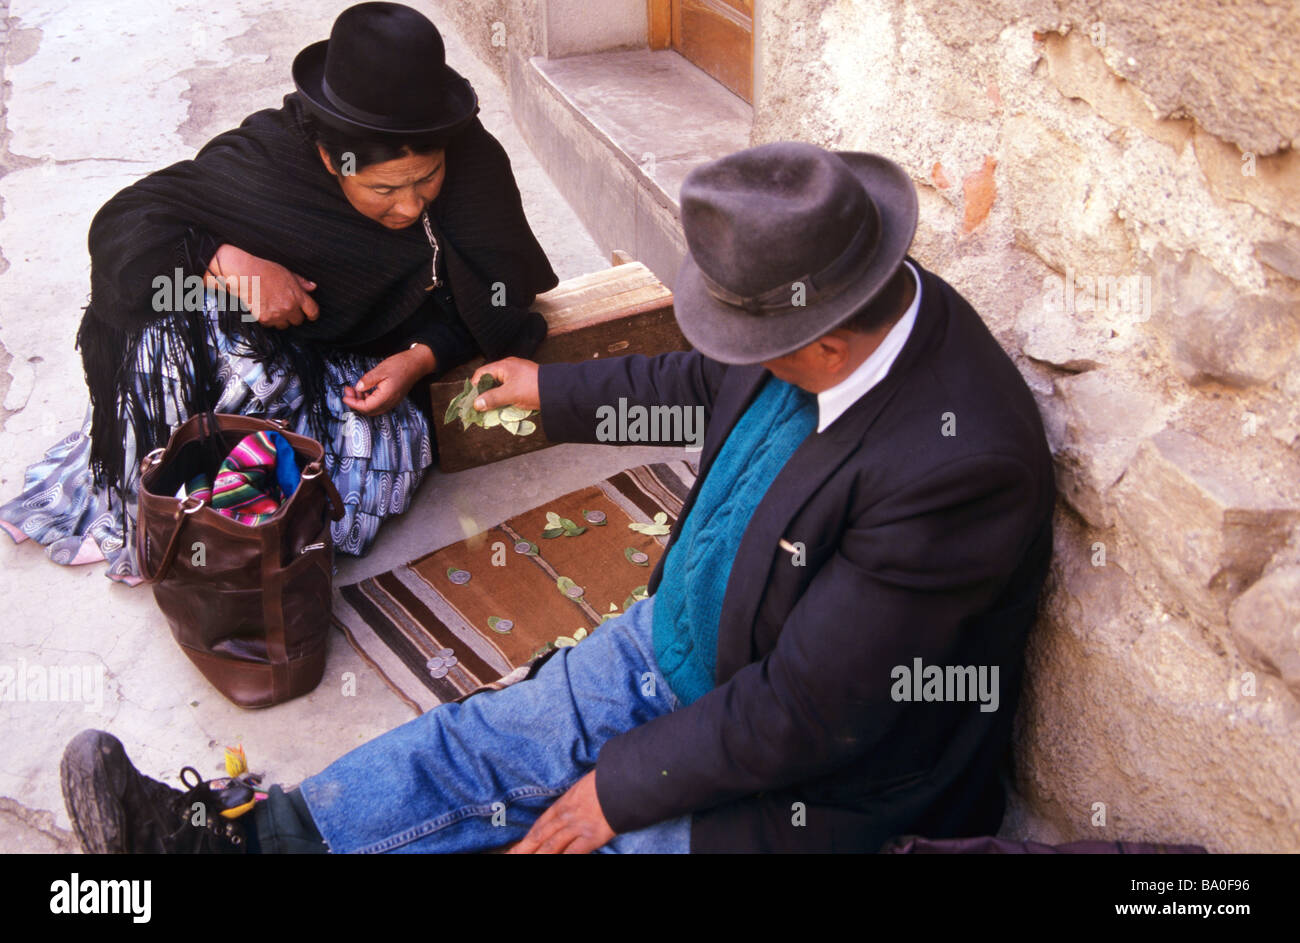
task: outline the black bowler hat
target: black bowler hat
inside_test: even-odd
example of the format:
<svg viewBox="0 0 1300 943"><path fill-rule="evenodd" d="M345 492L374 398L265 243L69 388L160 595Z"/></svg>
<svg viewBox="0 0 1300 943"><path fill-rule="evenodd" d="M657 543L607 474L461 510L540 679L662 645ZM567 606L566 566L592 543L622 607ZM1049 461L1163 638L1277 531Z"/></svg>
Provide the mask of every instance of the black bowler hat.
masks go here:
<svg viewBox="0 0 1300 943"><path fill-rule="evenodd" d="M367 2L343 10L333 25L329 40L310 44L297 55L291 69L296 88L317 116L330 125L349 131L407 135L455 132L478 112L477 96L468 81L446 65L444 41L434 24L416 10L397 3Z"/></svg>
<svg viewBox="0 0 1300 943"><path fill-rule="evenodd" d="M732 364L758 363L789 354L842 325L878 295L902 264L915 232L918 215L917 193L905 171L881 155L829 151L805 143L778 142L741 151L699 167L687 176L681 188L681 220L689 250L674 288L674 304L680 328L689 342L709 358Z"/></svg>

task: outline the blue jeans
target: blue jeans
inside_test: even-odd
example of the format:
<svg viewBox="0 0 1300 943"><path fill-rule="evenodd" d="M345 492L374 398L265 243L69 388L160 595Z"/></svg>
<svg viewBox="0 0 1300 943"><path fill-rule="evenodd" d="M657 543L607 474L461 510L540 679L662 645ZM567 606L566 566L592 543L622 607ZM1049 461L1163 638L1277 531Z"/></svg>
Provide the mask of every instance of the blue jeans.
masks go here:
<svg viewBox="0 0 1300 943"><path fill-rule="evenodd" d="M652 651L653 597L634 604L626 613L603 624L576 646L561 649L530 679L499 691L481 692L459 704L444 704L352 751L300 785L315 824L333 853L470 852L497 848L521 839L541 813L593 767L605 741L677 708L678 702L659 670ZM691 817L685 816L614 837L602 852L688 853Z"/></svg>

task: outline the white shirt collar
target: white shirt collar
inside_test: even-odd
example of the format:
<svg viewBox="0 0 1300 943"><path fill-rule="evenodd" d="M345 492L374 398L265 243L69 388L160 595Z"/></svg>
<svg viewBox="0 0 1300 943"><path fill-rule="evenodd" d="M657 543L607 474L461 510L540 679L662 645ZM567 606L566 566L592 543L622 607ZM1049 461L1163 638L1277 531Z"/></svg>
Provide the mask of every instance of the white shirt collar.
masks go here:
<svg viewBox="0 0 1300 943"><path fill-rule="evenodd" d="M817 432L821 433L853 405L859 399L885 378L909 337L918 313L921 296L921 285L918 273L910 262L904 261L917 287L909 307L888 333L878 347L846 378L835 386L818 394L819 421Z"/></svg>

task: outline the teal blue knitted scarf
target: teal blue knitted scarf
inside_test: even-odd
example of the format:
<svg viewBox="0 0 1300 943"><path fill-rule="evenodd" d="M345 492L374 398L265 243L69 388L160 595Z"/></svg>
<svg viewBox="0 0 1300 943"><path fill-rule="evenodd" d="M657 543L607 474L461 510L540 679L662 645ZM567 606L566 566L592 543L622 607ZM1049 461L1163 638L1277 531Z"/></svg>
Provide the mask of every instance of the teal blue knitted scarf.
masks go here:
<svg viewBox="0 0 1300 943"><path fill-rule="evenodd" d="M756 507L791 456L817 425L817 401L815 395L770 376L760 393L731 432L705 478L695 502L667 556L662 579L656 591L653 616L654 651L660 670L683 706L694 701L714 687L718 626L726 587L739 543Z"/></svg>

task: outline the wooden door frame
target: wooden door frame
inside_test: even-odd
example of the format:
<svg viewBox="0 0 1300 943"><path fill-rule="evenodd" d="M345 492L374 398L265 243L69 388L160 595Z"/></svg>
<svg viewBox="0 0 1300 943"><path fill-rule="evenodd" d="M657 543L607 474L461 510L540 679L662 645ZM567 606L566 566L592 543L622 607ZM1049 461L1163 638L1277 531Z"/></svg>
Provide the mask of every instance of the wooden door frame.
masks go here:
<svg viewBox="0 0 1300 943"><path fill-rule="evenodd" d="M647 18L647 44L650 50L676 50L705 73L742 99L751 104L754 91L756 59L756 2L749 4L748 24L743 23L731 2L724 0L689 0L702 9L718 8L713 13L747 32L749 45L747 53L749 64L748 75L727 68L724 62L709 63L698 61L699 49L688 51L683 40L683 23L688 19L683 10L688 0L646 0Z"/></svg>
<svg viewBox="0 0 1300 943"><path fill-rule="evenodd" d="M673 32L674 24L672 14L672 0L647 0L648 45L651 50L661 50L671 48L673 44Z"/></svg>

